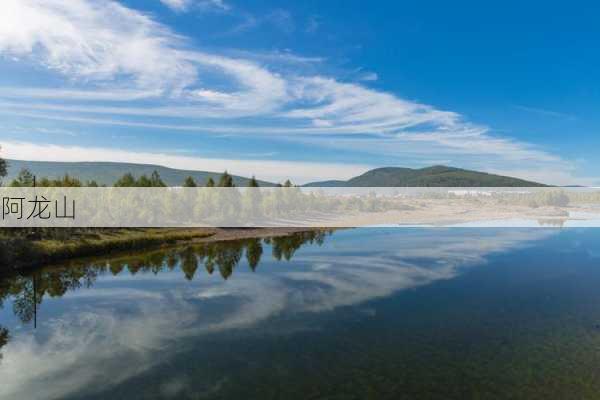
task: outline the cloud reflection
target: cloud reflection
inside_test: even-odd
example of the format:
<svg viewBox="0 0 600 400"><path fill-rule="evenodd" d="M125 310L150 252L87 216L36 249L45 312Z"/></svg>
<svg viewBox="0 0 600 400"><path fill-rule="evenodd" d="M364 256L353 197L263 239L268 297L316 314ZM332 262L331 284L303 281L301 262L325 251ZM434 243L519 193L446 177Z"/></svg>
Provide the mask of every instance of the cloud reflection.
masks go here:
<svg viewBox="0 0 600 400"><path fill-rule="evenodd" d="M455 277L468 268L485 264L486 257L493 253L511 250L545 238L556 231L544 230L462 230L458 229L434 230L409 229L405 230L367 230L342 232L325 247L308 249L296 255L290 268L278 265L264 272L238 272L227 280L196 278L191 282L183 278L177 267L185 269L185 259L162 274L162 279L153 280L147 275L136 275L126 280L98 278L93 287L70 292L52 302L53 316L41 323L37 332L20 332L4 347L0 370L4 382L0 387L0 398L55 399L86 391L95 392L107 389L140 375L193 344L184 344L202 336L230 330L254 327L276 316L307 312L331 312L341 306L354 306L404 290ZM195 256L193 263L188 253L186 277L193 276L202 261L209 271L206 258ZM186 379L164 385L164 393L180 393ZM217 268L229 267L222 275L229 278L235 266L223 262ZM282 253L285 258L291 258L295 250L293 246ZM232 257L240 262L240 253L234 251Z"/></svg>

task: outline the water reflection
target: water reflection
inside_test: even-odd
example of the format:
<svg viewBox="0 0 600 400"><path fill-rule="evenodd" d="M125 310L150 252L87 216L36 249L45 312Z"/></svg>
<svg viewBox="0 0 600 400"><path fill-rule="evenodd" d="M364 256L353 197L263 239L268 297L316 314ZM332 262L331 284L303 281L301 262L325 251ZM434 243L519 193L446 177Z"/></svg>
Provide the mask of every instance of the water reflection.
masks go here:
<svg viewBox="0 0 600 400"><path fill-rule="evenodd" d="M324 243L326 232L313 232L265 240L248 240L189 247L102 260L96 260L43 270L33 276L14 277L3 286L0 297L22 322L38 322L38 329L25 331L15 323L6 326L13 334L4 351L0 374L9 383L0 386L0 398L44 399L109 395L111 389L159 370L160 376L129 387L147 387L151 392L178 380L195 387L187 388L199 398L199 388L215 388L214 373L201 362L217 339L232 338L227 344L234 346L236 338L268 337L322 328L321 321L330 312L351 306L361 307L370 300L390 296L396 292L455 278L468 268L483 265L491 254L517 248L552 235L554 230L445 230L383 230L342 231ZM175 375L175 371L187 371L190 364L204 365L202 371L190 379ZM294 260L290 263L276 263L263 255L270 251L276 260ZM234 358L223 358L224 365L239 356L220 349ZM220 379L230 379L230 371L224 368ZM366 318L372 314L367 306L360 314ZM306 243L325 244L321 247L309 245L298 251ZM38 310L44 298L43 311Z"/></svg>
<svg viewBox="0 0 600 400"><path fill-rule="evenodd" d="M133 275L150 272L156 274L167 271L173 271L178 265L187 280L193 280L201 264L209 275L217 270L222 278L226 280L231 276L245 253L247 263L253 272L258 268L263 252L263 241L272 247L272 257L277 260L291 260L297 249L306 244L323 244L325 239L333 231L307 231L279 237L262 239L256 238L187 246L183 248L153 251L110 259L78 260L62 265L50 267L25 275L17 275L5 279L0 286L0 309L6 297L11 296L14 314L20 318L20 322L37 324L37 310L45 297L61 297L67 293L83 287L88 288L92 287L98 277L107 273L117 276L125 271Z"/></svg>
<svg viewBox="0 0 600 400"><path fill-rule="evenodd" d="M0 327L0 362L2 358L2 354L1 351L4 346L8 343L9 335L9 333L7 329L1 326Z"/></svg>

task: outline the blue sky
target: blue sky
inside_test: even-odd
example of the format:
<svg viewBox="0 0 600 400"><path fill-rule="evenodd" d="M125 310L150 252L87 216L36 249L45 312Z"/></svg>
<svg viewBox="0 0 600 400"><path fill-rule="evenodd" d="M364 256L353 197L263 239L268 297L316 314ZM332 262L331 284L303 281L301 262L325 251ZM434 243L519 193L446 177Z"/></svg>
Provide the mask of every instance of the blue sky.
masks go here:
<svg viewBox="0 0 600 400"><path fill-rule="evenodd" d="M0 6L0 141L3 157L46 160L100 160L156 163L179 168L222 170L274 180L292 179L297 182L353 176L372 167L395 165L413 167L443 164L512 175L555 184L600 184L600 166L598 162L600 89L598 78L600 28L595 20L600 7L592 2L505 2L493 4L471 1L381 2L375 5L359 1L308 1L296 2L213 0L4 0Z"/></svg>

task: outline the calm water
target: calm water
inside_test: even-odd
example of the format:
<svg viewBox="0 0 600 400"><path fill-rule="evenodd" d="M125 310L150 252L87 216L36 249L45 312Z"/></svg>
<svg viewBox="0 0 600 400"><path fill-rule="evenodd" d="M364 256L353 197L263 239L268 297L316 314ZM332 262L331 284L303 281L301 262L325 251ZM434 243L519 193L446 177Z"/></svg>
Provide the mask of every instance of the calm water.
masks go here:
<svg viewBox="0 0 600 400"><path fill-rule="evenodd" d="M541 398L579 399L600 398L600 229L444 229L386 228L338 231L330 235L305 234L265 241L251 240L132 255L49 268L34 275L5 279L0 287L0 399L250 399L394 399Z"/></svg>

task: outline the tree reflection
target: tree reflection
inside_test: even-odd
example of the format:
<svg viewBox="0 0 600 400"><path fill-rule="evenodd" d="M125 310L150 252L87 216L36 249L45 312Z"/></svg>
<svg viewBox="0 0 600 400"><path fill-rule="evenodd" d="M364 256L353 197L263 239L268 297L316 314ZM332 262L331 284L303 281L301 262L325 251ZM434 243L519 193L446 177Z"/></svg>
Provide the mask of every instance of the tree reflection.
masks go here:
<svg viewBox="0 0 600 400"><path fill-rule="evenodd" d="M222 277L227 280L232 274L234 269L241 260L245 243L241 242L237 242L229 244L224 242L218 245L210 247L211 250L207 256L209 258L214 258L216 264Z"/></svg>
<svg viewBox="0 0 600 400"><path fill-rule="evenodd" d="M324 238L333 231L307 231L284 236L266 239L250 239L194 245L183 248L154 251L108 259L88 261L73 261L63 265L44 269L28 275L17 275L0 280L0 308L8 297L12 298L13 311L23 323L36 323L38 308L45 296L62 297L65 293L85 287L91 287L99 276L105 274L117 275L128 272L132 275L139 273L152 273L157 274L164 271L171 271L178 267L189 282L198 278L197 270L202 263L207 273L211 274L217 269L223 279L229 279L244 257L250 269L256 271L263 255L263 243L272 246L272 255L277 260L291 260L297 250L305 244L323 244ZM7 341L8 332L0 331Z"/></svg>
<svg viewBox="0 0 600 400"><path fill-rule="evenodd" d="M260 261L263 251L262 244L260 239L250 239L247 244L246 251L246 256L249 267L254 271L255 271Z"/></svg>
<svg viewBox="0 0 600 400"><path fill-rule="evenodd" d="M35 283L36 279L35 275L28 279L22 284L21 288L15 296L13 302L13 311L20 319L24 323L29 323L36 317L37 307L41 301L41 296L37 296L37 289Z"/></svg>
<svg viewBox="0 0 600 400"><path fill-rule="evenodd" d="M272 245L273 257L278 260L284 259L288 261L292 258L296 250L306 243L322 245L326 236L327 232L321 231L315 232L304 232L294 235L270 238L265 240L268 243Z"/></svg>
<svg viewBox="0 0 600 400"><path fill-rule="evenodd" d="M9 337L9 331L5 328L0 325L0 362L2 359L2 355L1 351L4 346L8 343Z"/></svg>
<svg viewBox="0 0 600 400"><path fill-rule="evenodd" d="M193 249L188 247L188 248L184 250L181 254L181 269L184 273L186 279L191 281L193 278L198 268L198 258L196 254Z"/></svg>

